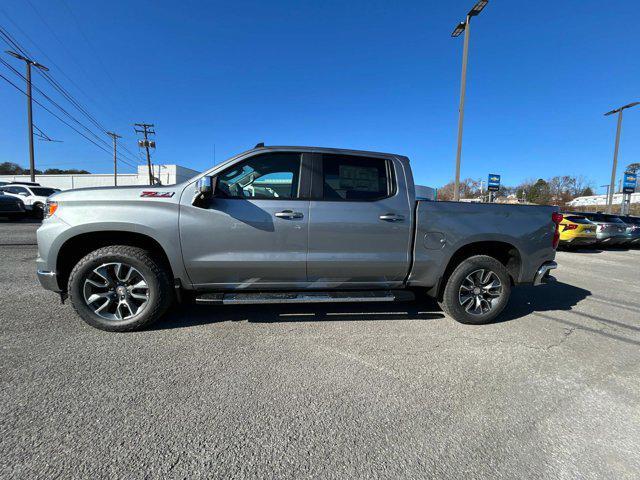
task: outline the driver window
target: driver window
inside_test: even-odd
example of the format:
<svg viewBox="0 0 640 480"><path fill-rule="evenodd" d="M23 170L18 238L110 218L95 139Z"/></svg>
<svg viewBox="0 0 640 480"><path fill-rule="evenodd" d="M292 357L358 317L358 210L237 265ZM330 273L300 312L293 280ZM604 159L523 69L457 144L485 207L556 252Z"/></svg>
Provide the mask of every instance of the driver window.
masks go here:
<svg viewBox="0 0 640 480"><path fill-rule="evenodd" d="M216 195L225 198L264 199L293 199L298 198L301 158L301 154L285 152L281 153L276 152L255 156L231 167L218 175L216 190Z"/></svg>

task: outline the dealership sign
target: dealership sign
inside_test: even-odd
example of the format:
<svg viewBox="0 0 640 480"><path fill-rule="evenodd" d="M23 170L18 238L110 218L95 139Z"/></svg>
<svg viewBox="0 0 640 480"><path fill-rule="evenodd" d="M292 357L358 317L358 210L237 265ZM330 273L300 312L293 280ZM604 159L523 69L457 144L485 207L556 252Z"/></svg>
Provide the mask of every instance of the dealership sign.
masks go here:
<svg viewBox="0 0 640 480"><path fill-rule="evenodd" d="M625 172L624 176L623 185L623 193L628 194L634 193L636 188L637 182L637 174L629 172Z"/></svg>
<svg viewBox="0 0 640 480"><path fill-rule="evenodd" d="M500 187L500 179L501 179L500 175L494 174L489 174L488 177L488 190L491 191L498 191Z"/></svg>

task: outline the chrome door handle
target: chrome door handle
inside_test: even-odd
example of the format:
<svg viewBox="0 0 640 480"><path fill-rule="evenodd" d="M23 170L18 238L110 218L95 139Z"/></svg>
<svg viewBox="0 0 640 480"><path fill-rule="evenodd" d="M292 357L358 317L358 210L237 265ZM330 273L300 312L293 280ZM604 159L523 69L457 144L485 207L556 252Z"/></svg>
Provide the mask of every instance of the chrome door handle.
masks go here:
<svg viewBox="0 0 640 480"><path fill-rule="evenodd" d="M402 221L404 220L404 216L392 213L388 213L379 216L379 219L385 221L394 222L398 221Z"/></svg>
<svg viewBox="0 0 640 480"><path fill-rule="evenodd" d="M291 210L283 210L285 211L275 213L274 216L278 218L290 219L294 219L303 218L303 214L300 212L295 212Z"/></svg>

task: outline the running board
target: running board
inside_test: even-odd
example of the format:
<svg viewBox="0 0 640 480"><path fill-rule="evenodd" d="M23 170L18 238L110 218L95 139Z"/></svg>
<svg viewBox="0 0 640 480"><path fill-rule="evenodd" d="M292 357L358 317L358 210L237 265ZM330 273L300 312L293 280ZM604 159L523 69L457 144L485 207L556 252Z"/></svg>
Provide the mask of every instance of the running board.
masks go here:
<svg viewBox="0 0 640 480"><path fill-rule="evenodd" d="M239 305L262 304L299 303L327 303L350 302L389 302L397 300L397 295L390 291L368 291L364 292L352 291L344 291L340 292L298 292L240 293L210 293L198 295L195 300L197 304L220 305Z"/></svg>

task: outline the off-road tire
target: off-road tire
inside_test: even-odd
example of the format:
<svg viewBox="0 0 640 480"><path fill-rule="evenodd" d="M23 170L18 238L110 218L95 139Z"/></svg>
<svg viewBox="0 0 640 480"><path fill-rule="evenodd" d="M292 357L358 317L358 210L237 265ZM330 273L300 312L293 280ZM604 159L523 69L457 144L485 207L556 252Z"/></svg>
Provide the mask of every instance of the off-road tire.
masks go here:
<svg viewBox="0 0 640 480"><path fill-rule="evenodd" d="M149 251L136 247L123 245L114 245L97 249L84 257L75 265L69 277L68 284L68 290L69 298L77 314L88 324L99 329L114 332L122 332L138 330L150 325L161 318L174 301L174 293L171 279L167 267L153 258ZM130 318L121 320L108 320L97 315L85 302L83 291L85 279L96 268L105 263L120 262L128 264L142 273L147 283L149 290L149 297L148 302L142 312Z"/></svg>
<svg viewBox="0 0 640 480"><path fill-rule="evenodd" d="M449 277L444 289L442 300L438 302L443 311L459 323L480 325L490 323L500 315L508 303L511 291L511 281L509 273L503 264L493 257L485 255L476 255L463 260L454 270ZM459 301L459 294L462 284L467 276L479 269L491 271L499 278L502 288L502 293L488 312L474 315L466 311Z"/></svg>

